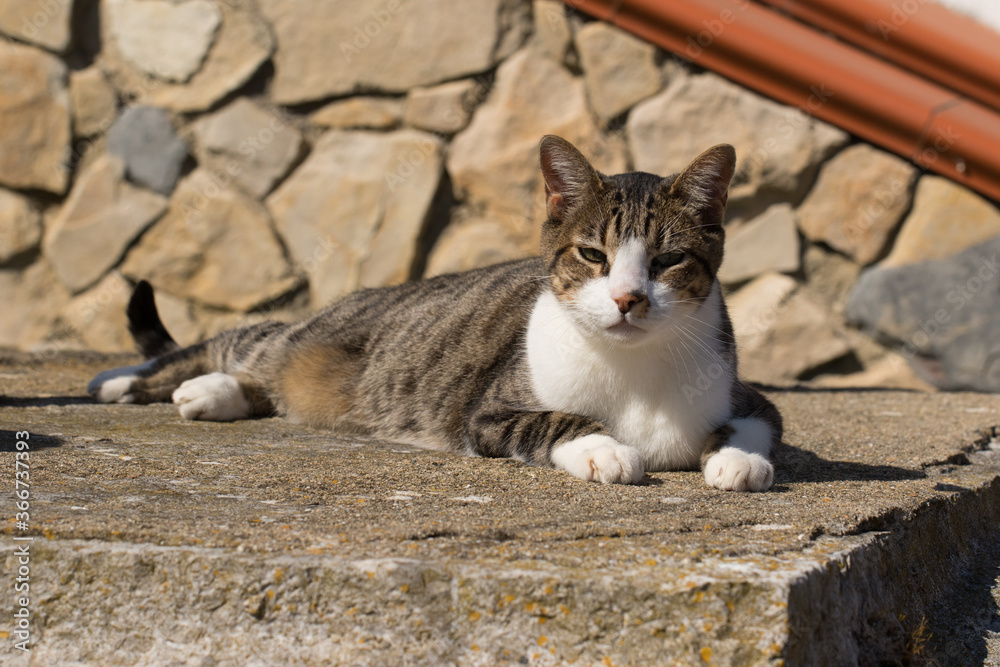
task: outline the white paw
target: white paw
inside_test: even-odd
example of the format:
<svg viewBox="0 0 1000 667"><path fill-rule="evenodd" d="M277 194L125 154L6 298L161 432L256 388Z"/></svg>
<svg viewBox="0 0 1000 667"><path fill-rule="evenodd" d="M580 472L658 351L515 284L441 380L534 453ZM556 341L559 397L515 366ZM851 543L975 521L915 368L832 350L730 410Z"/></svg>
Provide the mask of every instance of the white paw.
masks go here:
<svg viewBox="0 0 1000 667"><path fill-rule="evenodd" d="M142 372L148 370L156 360L150 360L141 364L116 368L101 372L88 383L87 389L88 393L96 398L100 403L132 403L135 399L131 392L134 383Z"/></svg>
<svg viewBox="0 0 1000 667"><path fill-rule="evenodd" d="M725 446L708 459L704 469L705 479L709 485L722 490L741 491L762 491L767 489L773 484L774 467L763 455L743 451L734 447Z"/></svg>
<svg viewBox="0 0 1000 667"><path fill-rule="evenodd" d="M551 456L553 464L579 478L589 481L599 481L603 483L612 483L635 484L640 482L644 474L644 462L638 450L619 443L610 436L592 434L575 439L554 449Z"/></svg>
<svg viewBox="0 0 1000 667"><path fill-rule="evenodd" d="M237 380L232 376L219 372L215 372L185 381L172 393L172 402L178 406L182 417L191 420L222 421L231 421L249 417L252 412L252 407L246 398Z"/></svg>
<svg viewBox="0 0 1000 667"><path fill-rule="evenodd" d="M96 398L100 403L130 403L134 402L135 398L131 391L134 384L139 378L135 375L129 375L116 377L99 382L98 381L99 376L92 381L88 386L88 392Z"/></svg>

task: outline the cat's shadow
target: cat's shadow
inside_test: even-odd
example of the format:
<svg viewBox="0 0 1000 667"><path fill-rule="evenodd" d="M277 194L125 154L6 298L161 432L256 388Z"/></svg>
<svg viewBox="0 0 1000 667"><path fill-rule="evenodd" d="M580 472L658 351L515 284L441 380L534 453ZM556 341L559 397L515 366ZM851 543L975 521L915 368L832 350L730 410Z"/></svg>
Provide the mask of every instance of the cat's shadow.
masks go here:
<svg viewBox="0 0 1000 667"><path fill-rule="evenodd" d="M850 461L828 460L815 453L783 442L775 455L776 473L782 483L808 482L813 483L839 481L865 481L872 482L901 481L926 478L927 474L922 470L883 464L873 464Z"/></svg>

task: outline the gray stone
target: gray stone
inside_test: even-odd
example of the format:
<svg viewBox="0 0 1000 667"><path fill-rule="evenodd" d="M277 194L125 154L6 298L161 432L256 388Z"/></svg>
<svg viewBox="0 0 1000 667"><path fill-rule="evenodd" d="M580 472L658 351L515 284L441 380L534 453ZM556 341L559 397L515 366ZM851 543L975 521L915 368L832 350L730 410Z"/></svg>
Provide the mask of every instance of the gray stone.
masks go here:
<svg viewBox="0 0 1000 667"><path fill-rule="evenodd" d="M366 0L347 0L316 4L306 13L297 0L261 0L261 10L273 26L279 46L274 58L275 70L272 97L277 104L290 105L356 92L363 89L402 93L415 86L424 86L484 71L492 67L501 55L494 52L495 45L502 42L511 12L518 13L522 10L516 4L495 0L468 2L464 0L439 0L432 11L424 11L413 1L393 0L377 4ZM322 66L303 66L304 63L322 63Z"/></svg>
<svg viewBox="0 0 1000 667"><path fill-rule="evenodd" d="M800 265L800 247L795 214L789 204L776 204L759 216L733 230L727 230L724 259L717 278L724 284L733 284L748 280L768 271L796 272Z"/></svg>
<svg viewBox="0 0 1000 667"><path fill-rule="evenodd" d="M0 188L0 265L36 248L40 243L42 232L41 217L36 207L26 198L16 193Z"/></svg>
<svg viewBox="0 0 1000 667"><path fill-rule="evenodd" d="M483 95L480 85L474 80L468 79L451 82L430 88L415 88L410 90L407 96L404 114L405 123L415 128L446 135L454 134L467 126L474 109L482 99Z"/></svg>
<svg viewBox="0 0 1000 667"><path fill-rule="evenodd" d="M66 166L71 141L69 100L66 66L61 60L36 48L10 43L0 48L0 152L0 184L18 188L36 188L60 194L66 190L69 175Z"/></svg>
<svg viewBox="0 0 1000 667"><path fill-rule="evenodd" d="M103 35L102 67L107 68L119 90L145 104L187 113L203 111L213 106L227 95L245 84L271 56L275 47L274 38L268 25L258 14L253 4L244 0L232 0L215 4L222 13L222 23L201 66L185 83L175 83L158 79L151 79L149 75L133 66L121 52L107 26Z"/></svg>
<svg viewBox="0 0 1000 667"><path fill-rule="evenodd" d="M409 129L388 133L329 131L317 143L309 157L266 201L297 269L309 276L313 305L317 307L356 288L395 284L410 279L417 262L417 242L425 226L442 174L442 142L432 135Z"/></svg>
<svg viewBox="0 0 1000 667"><path fill-rule="evenodd" d="M74 292L79 292L93 285L110 269L116 265L134 239L166 210L166 199L155 193L131 186L124 181L125 163L117 156L107 154L97 159L79 175L69 196L47 230L43 244L43 251L52 264L63 283Z"/></svg>
<svg viewBox="0 0 1000 667"><path fill-rule="evenodd" d="M816 183L798 210L801 229L806 237L814 241L821 241L865 265L877 260L888 250L887 246L904 214L910 207L912 186L917 176L917 169L908 162L865 143L859 143L844 150L822 166Z"/></svg>
<svg viewBox="0 0 1000 667"><path fill-rule="evenodd" d="M184 83L199 69L214 39L221 21L221 13L216 3L209 0L105 0L103 9L107 12L111 35L123 56L139 71L166 81Z"/></svg>
<svg viewBox="0 0 1000 667"><path fill-rule="evenodd" d="M662 87L662 79L655 61L656 47L600 20L584 25L577 33L575 39L582 67L589 100L597 116L606 123L623 113L636 103L658 92Z"/></svg>
<svg viewBox="0 0 1000 667"><path fill-rule="evenodd" d="M74 6L74 0L49 0L45 1L9 0L0 3L0 33L61 53L70 45L70 27Z"/></svg>
<svg viewBox="0 0 1000 667"><path fill-rule="evenodd" d="M321 127L333 129L392 129L401 123L404 109L404 101L396 98L358 96L343 100L338 100L320 108L309 117L312 122Z"/></svg>
<svg viewBox="0 0 1000 667"><path fill-rule="evenodd" d="M158 108L137 106L127 108L109 130L107 148L110 153L120 156L125 161L127 177L132 181L168 196L173 190L188 152L187 144L175 134L166 111Z"/></svg>
<svg viewBox="0 0 1000 667"><path fill-rule="evenodd" d="M846 313L849 320L898 349L924 378L940 388L948 390L967 389L1000 393L1000 235L948 258L891 267L873 267L862 274L851 294Z"/></svg>
<svg viewBox="0 0 1000 667"><path fill-rule="evenodd" d="M194 126L199 162L221 177L228 175L250 194L258 198L265 196L288 172L303 150L302 134L283 113L263 109L245 98L240 98L221 110L198 121Z"/></svg>
<svg viewBox="0 0 1000 667"><path fill-rule="evenodd" d="M126 276L145 279L166 292L180 298L188 298L213 307L242 311L253 309L288 293L300 285L300 279L293 275L264 206L235 188L218 181L214 174L199 168L180 182L172 200L170 211L145 234L129 252L121 269Z"/></svg>
<svg viewBox="0 0 1000 667"><path fill-rule="evenodd" d="M636 169L663 175L677 173L699 154L715 144L728 143L735 147L739 159L729 198L730 217L752 217L773 203L798 200L805 195L820 164L849 138L845 132L814 118L795 108L774 102L711 73L680 75L662 92L636 105L629 114L626 131Z"/></svg>

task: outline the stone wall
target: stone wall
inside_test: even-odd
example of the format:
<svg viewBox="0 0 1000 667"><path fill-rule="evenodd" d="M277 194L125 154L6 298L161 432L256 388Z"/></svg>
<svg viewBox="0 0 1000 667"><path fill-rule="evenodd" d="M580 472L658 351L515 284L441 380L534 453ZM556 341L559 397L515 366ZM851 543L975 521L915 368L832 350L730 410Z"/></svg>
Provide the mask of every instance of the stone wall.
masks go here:
<svg viewBox="0 0 1000 667"><path fill-rule="evenodd" d="M959 386L1000 390L1000 346L989 333L1000 329L995 257L1000 214L991 202L791 107L776 103L550 0L440 0L425 6L410 0L345 0L309 4L289 0L25 0L0 7L0 347L131 349L123 312L132 282L145 277L156 286L162 317L179 342L190 343L235 325L270 317L295 318L356 287L383 285L534 254L545 209L537 163L537 141L548 132L572 140L604 172L636 169L671 174L713 143L732 142L741 156L730 197L727 256L723 269L747 376L766 382L809 381L820 385Z"/></svg>

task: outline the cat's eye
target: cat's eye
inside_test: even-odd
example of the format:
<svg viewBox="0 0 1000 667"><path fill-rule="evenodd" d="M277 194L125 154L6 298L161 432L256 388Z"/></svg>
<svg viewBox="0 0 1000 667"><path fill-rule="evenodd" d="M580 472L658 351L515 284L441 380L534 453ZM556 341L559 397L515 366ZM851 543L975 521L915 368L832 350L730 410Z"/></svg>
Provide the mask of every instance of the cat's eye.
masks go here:
<svg viewBox="0 0 1000 667"><path fill-rule="evenodd" d="M578 249L580 254L585 260L596 263L605 263L607 260L607 256L602 252L594 248L588 247L581 247Z"/></svg>
<svg viewBox="0 0 1000 667"><path fill-rule="evenodd" d="M685 256L684 252L668 252L654 257L651 263L651 269L658 272L665 270L682 262Z"/></svg>

